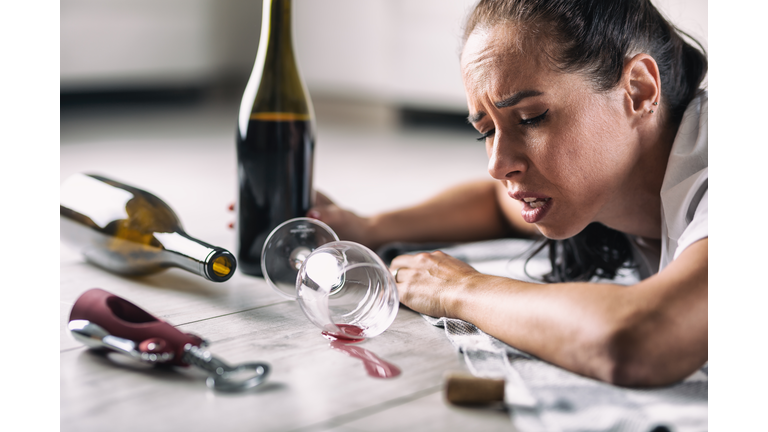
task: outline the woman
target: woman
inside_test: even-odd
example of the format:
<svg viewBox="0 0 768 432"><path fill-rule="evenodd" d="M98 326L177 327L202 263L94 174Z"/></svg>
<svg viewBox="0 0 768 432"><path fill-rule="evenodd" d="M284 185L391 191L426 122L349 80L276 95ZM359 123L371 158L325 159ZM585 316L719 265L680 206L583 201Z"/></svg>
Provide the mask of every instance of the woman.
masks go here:
<svg viewBox="0 0 768 432"><path fill-rule="evenodd" d="M463 319L511 345L574 372L618 385L639 386L666 385L683 379L706 363L708 334L707 145L707 95L698 89L708 69L705 56L685 42L648 0L481 0L468 20L460 59L471 124L480 132L489 156L488 172L496 180L459 186L415 207L364 218L342 209L322 195L309 215L329 223L342 237L375 247L391 241L465 241L507 236L546 236L549 240L553 272L549 278L559 283L537 284L481 274L466 264L440 252L398 256L391 263L403 304L423 314ZM614 276L618 268L630 262L637 266L643 279L632 287L590 282L594 276Z"/></svg>

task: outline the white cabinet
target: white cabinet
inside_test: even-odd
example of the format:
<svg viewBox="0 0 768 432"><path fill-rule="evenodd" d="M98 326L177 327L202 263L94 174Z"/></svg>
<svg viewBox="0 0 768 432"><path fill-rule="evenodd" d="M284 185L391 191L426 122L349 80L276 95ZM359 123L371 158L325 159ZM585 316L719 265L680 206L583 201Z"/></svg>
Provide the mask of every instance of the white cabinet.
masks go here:
<svg viewBox="0 0 768 432"><path fill-rule="evenodd" d="M459 52L463 19L475 0L297 0L296 4L295 25L296 44L302 72L311 91L319 94L330 93L352 98L372 99L386 103L442 110L467 110L459 68Z"/></svg>
<svg viewBox="0 0 768 432"><path fill-rule="evenodd" d="M294 0L294 32L299 63L311 93L317 97L330 96L441 111L466 111L466 104L459 68L459 53L463 21L476 0ZM61 89L202 85L232 77L242 80L250 71L256 54L261 16L261 0L61 0ZM676 23L707 44L707 0L655 0L656 4Z"/></svg>
<svg viewBox="0 0 768 432"><path fill-rule="evenodd" d="M296 0L296 40L302 72L311 91L318 94L329 93L353 98L372 99L386 103L443 111L466 111L466 101L460 74L459 53L464 20L477 0ZM654 4L672 21L707 46L707 0L654 0Z"/></svg>
<svg viewBox="0 0 768 432"><path fill-rule="evenodd" d="M60 39L60 84L63 91L76 91L80 90L171 87L206 84L223 76L241 74L252 66L258 40L262 2L254 0L61 0L60 9L61 22Z"/></svg>
<svg viewBox="0 0 768 432"><path fill-rule="evenodd" d="M231 77L243 77L249 73L255 58L261 17L261 0L61 0L61 62L60 83L63 91L203 85ZM374 101L387 104L426 107L464 109L464 99L458 64L458 55L461 21L472 0L294 0L294 27L297 51L302 72L313 94Z"/></svg>

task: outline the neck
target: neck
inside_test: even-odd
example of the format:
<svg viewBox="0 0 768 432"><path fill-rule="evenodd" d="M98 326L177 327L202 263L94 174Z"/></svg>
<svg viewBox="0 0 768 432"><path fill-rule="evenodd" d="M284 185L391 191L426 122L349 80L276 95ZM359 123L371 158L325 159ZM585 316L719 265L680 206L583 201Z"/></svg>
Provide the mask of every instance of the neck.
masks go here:
<svg viewBox="0 0 768 432"><path fill-rule="evenodd" d="M661 202L660 193L670 153L679 125L663 126L660 122L649 126L648 130L640 134L638 141L639 155L633 169L625 179L623 186L617 189L617 195L612 202L619 204L613 207L612 217L608 217L603 223L612 228L630 235L635 235L651 239L661 239Z"/></svg>

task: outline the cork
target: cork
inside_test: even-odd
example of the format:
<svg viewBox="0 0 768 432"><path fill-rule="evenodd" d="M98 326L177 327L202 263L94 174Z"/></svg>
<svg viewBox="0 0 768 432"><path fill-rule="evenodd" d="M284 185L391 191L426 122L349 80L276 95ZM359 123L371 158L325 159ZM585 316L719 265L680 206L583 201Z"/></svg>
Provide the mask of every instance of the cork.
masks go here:
<svg viewBox="0 0 768 432"><path fill-rule="evenodd" d="M466 405L476 405L491 404L504 401L504 379L498 379L479 378L465 373L452 372L445 375L444 382L444 390L446 399L453 404Z"/></svg>

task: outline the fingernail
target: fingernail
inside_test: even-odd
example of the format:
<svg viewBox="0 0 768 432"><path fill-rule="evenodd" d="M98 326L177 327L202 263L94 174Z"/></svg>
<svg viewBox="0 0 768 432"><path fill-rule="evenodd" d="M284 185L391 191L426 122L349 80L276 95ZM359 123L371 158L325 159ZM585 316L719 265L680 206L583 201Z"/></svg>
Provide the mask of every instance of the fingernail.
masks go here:
<svg viewBox="0 0 768 432"><path fill-rule="evenodd" d="M307 215L307 217L316 219L320 219L320 214L318 211L314 210L310 210Z"/></svg>
<svg viewBox="0 0 768 432"><path fill-rule="evenodd" d="M234 228L234 222L231 222L228 224L229 228Z"/></svg>
<svg viewBox="0 0 768 432"><path fill-rule="evenodd" d="M230 211L233 211L235 206L235 204L233 203L231 204L230 204L228 208L229 208Z"/></svg>

